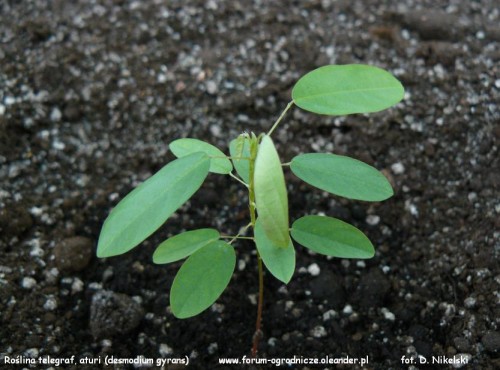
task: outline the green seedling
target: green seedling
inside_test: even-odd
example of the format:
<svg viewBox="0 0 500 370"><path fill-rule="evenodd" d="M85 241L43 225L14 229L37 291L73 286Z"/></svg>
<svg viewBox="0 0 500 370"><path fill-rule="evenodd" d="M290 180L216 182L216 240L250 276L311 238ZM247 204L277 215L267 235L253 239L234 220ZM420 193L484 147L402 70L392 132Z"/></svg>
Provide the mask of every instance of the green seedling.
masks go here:
<svg viewBox="0 0 500 370"><path fill-rule="evenodd" d="M353 158L329 153L313 153L297 155L288 163L281 162L271 136L287 112L294 104L306 111L326 115L341 115L376 112L394 105L403 98L404 90L400 82L385 70L365 65L328 65L312 71L301 77L292 90L292 99L267 134L243 133L229 143L229 157L211 144L192 138L181 138L170 143L170 149L177 158L125 196L111 212L105 221L98 241L97 256L102 258L120 255L134 248L151 235L199 189L209 173L229 175L248 189L249 222L237 236L221 235L217 230L209 228L187 231L166 240L159 245L153 255L153 263L164 264L186 259L175 277L170 292L170 307L174 316L182 319L197 315L212 305L219 297L230 282L236 263L235 243L241 239L251 239L256 245L259 283L256 329L253 340L252 355L256 356L260 339L263 299L263 264L275 278L286 284L290 281L295 269L295 250L292 240L317 253L333 257L366 259L374 256L374 247L368 238L354 226L329 216L311 215L296 219L290 229L287 191L282 167L289 167L293 174L310 185L338 196L361 201L381 201L393 196L392 187L382 173L369 165Z"/></svg>

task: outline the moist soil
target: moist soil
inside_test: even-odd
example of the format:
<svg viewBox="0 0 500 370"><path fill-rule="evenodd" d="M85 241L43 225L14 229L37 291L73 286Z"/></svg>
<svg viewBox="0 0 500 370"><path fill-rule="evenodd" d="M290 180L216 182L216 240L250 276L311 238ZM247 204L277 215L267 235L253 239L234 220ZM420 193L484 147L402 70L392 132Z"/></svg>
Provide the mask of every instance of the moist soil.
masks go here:
<svg viewBox="0 0 500 370"><path fill-rule="evenodd" d="M340 117L318 116L293 108L273 136L283 163L304 152L331 152L358 158L382 170L394 186L395 196L379 204L341 199L310 187L285 170L292 221L306 214L326 214L353 224L366 233L377 249L374 259L344 260L312 254L297 244L297 267L291 282L286 286L266 273L263 330L259 353L260 358L369 358L364 369L421 369L421 358L461 359L469 364L432 364L426 368L500 369L499 166L500 15L497 1L272 1L161 1L104 0L90 1L6 1L0 3L0 359L2 368L54 368L55 364L5 365L5 357L24 359L43 357L87 359L122 358L187 358L193 369L216 369L220 358L249 356L256 316L257 266L254 248L248 241L236 242L237 267L230 284L214 306L194 318L178 321L169 310L169 289L180 264L153 265L151 257L156 245L168 237L193 228L212 227L233 235L248 222L247 199L243 187L227 176L210 174L202 188L160 230L134 250L117 258L99 259L94 255L102 222L123 196L174 158L167 143L182 136L206 140L227 152L228 141L244 131L266 132L289 101L292 85L302 74L325 64L365 63L388 69L406 85L405 101L381 113ZM361 368L361 365L293 365L287 368ZM69 369L104 369L104 364L60 366ZM137 367L116 364L117 369ZM175 363L164 368L183 368ZM403 356L415 363L402 363Z"/></svg>

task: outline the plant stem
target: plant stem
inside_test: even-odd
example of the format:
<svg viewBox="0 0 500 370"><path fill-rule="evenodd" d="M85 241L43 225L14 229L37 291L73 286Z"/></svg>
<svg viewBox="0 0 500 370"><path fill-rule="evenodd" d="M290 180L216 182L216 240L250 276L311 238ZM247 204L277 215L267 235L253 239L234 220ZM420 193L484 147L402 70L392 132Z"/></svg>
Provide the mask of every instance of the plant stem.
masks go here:
<svg viewBox="0 0 500 370"><path fill-rule="evenodd" d="M262 260L259 254L257 254L258 258L259 285L259 292L258 303L256 324L256 328L255 332L253 336L252 357L256 358L258 351L258 347L259 341L262 336L261 325L263 305L263 295L264 297L263 291L264 287L263 280L263 265Z"/></svg>
<svg viewBox="0 0 500 370"><path fill-rule="evenodd" d="M256 324L256 330L253 336L253 341L251 353L252 357L256 357L258 350L259 341L262 335L261 327L263 303L263 266L261 258L257 250L259 282L259 293L257 313ZM255 230L256 216L254 181L255 160L258 148L258 142L256 137L251 143L250 149L251 155L251 159L249 165L249 174L250 180L248 185L249 197L249 209L251 222L250 223L254 231Z"/></svg>
<svg viewBox="0 0 500 370"><path fill-rule="evenodd" d="M279 124L287 112L292 106L294 104L293 100L291 101L290 101L284 110L280 115L267 134L269 136L270 136Z"/></svg>

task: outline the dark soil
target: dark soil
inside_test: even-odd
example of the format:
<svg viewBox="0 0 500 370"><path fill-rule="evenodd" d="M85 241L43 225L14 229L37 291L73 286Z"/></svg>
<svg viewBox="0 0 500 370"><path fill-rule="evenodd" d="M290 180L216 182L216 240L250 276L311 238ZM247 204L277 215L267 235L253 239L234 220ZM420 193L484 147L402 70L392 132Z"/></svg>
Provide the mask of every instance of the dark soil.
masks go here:
<svg viewBox="0 0 500 370"><path fill-rule="evenodd" d="M333 118L310 114L295 108L273 136L284 162L302 152L327 151L359 158L384 171L395 187L395 197L377 205L335 198L306 185L287 172L292 219L319 212L345 220L365 231L376 247L376 257L365 261L332 259L312 255L297 245L297 271L286 287L268 274L265 278L264 332L259 355L264 358L307 357L369 357L368 369L423 368L401 363L401 358L442 356L468 359L469 363L455 368L500 369L500 274L499 263L500 103L500 26L497 0L353 1L163 1L104 0L88 1L3 0L0 7L0 362L9 357L97 358L112 355L119 358L189 358L192 369L218 369L218 358L249 356L256 312L255 297L258 287L255 256L251 243L238 243L238 267L229 286L213 308L187 321L175 319L169 310L169 288L180 264L157 266L150 259L156 245L165 238L188 229L211 226L232 235L247 223L246 197L241 185L221 175L211 175L195 197L142 246L123 256L102 260L95 258L95 247L103 220L121 197L172 159L167 143L179 137L201 138L227 151L227 142L243 131L265 132L290 100L290 88L301 75L324 64L367 63L388 69L402 81L407 91L405 100L392 109L376 114ZM64 368L95 369L104 365L63 366ZM289 368L306 369L315 366L295 365ZM25 368L52 368L41 364Z"/></svg>

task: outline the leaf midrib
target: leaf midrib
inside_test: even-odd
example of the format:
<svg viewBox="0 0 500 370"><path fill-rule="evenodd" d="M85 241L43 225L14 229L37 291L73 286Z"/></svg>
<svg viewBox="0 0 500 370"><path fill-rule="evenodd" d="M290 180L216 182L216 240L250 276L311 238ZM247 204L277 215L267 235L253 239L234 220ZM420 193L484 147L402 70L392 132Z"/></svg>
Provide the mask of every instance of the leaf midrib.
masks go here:
<svg viewBox="0 0 500 370"><path fill-rule="evenodd" d="M377 91L384 90L399 90L399 88L397 87L386 87L380 88L375 88L355 89L351 89L335 91L331 92L312 95L309 95L292 99L296 102L302 100L308 100L320 97L335 95L347 94L359 92Z"/></svg>

